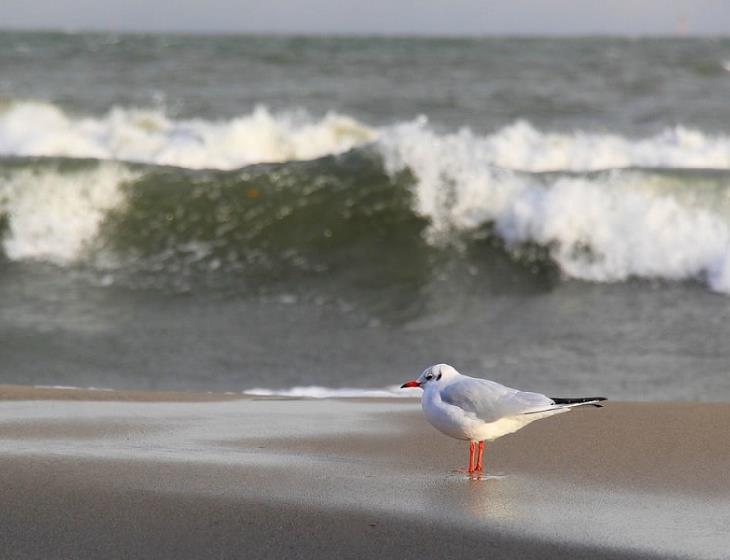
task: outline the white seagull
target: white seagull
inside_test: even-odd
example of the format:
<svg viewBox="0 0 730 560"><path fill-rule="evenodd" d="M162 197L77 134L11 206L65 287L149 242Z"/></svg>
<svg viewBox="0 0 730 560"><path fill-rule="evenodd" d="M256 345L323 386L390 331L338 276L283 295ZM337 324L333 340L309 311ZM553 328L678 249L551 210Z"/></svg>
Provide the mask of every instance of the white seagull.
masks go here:
<svg viewBox="0 0 730 560"><path fill-rule="evenodd" d="M425 369L418 378L404 383L400 388L419 387L423 389L421 404L427 420L437 429L450 437L470 441L469 473L481 472L484 443L514 432L536 420L567 411L574 407L588 405L600 407L599 401L607 400L603 397L567 398L551 398L539 393L520 391L489 380L461 375L452 365L438 364Z"/></svg>

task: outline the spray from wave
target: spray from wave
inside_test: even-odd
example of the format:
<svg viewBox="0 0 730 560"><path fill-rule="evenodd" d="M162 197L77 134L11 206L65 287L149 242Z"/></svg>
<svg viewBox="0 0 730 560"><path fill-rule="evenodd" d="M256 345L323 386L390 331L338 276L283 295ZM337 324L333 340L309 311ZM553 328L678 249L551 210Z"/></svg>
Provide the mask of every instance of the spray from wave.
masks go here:
<svg viewBox="0 0 730 560"><path fill-rule="evenodd" d="M439 134L425 119L375 129L346 116L331 114L317 120L301 112L274 114L263 107L231 121L175 120L156 110L114 109L102 117L75 117L48 103L16 102L0 110L0 166L0 226L4 253L10 260L41 260L63 265L81 262L141 266L151 272L180 276L191 270L243 274L284 266L313 273L349 269L354 278L408 283L429 273L438 254L466 260L478 258L463 249L463 242L476 243L486 235L497 238L508 255L518 255L524 246L534 245L568 277L608 283L632 278L699 279L714 290L730 294L730 139L678 127L649 138L631 139L612 134L541 132L523 121L481 137L469 130ZM103 161L83 161L68 158L95 158Z"/></svg>

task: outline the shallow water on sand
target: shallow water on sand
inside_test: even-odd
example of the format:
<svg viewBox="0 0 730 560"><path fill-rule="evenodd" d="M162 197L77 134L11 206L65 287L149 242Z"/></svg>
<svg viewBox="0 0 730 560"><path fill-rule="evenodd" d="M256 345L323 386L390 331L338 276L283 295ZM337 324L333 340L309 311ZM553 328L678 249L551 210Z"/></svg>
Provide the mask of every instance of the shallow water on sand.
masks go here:
<svg viewBox="0 0 730 560"><path fill-rule="evenodd" d="M412 522L445 534L471 532L491 543L496 535L507 535L525 544L537 540L548 546L569 544L604 551L624 551L628 558L651 554L666 557L720 558L725 554L730 503L722 493L706 493L701 481L678 487L667 474L648 472L633 451L637 443L610 434L630 428L648 405L624 405L612 414L610 406L600 411L579 411L543 422L490 446L488 454L507 475L478 482L451 470L464 445L433 433L413 402L249 401L208 403L104 403L61 401L0 403L0 438L3 442L3 469L10 480L20 481L29 469L50 482L25 495L21 511L41 506L48 497L77 487L101 494L131 492L137 497L151 493L158 498L226 499L242 506L264 503L278 508L280 521L291 508L307 508L307 519L329 511L370 514L376 524ZM685 461L692 462L690 439L703 429L693 423L702 405L672 411L666 404L664 412L680 417L687 433L667 433L663 425L656 428L675 442L668 452L656 446L653 454L671 470L679 465L671 456L678 449ZM602 442L591 451L593 461L599 456L598 468L571 450L571 438L578 434L582 442L589 439L600 425ZM540 463L554 461L557 454L567 454L572 468L541 468ZM716 464L707 466L710 476L723 476L725 457L716 456ZM124 527L126 511L107 512ZM715 410L724 419L728 410ZM607 475L612 483L600 482ZM13 483L5 489L13 494Z"/></svg>

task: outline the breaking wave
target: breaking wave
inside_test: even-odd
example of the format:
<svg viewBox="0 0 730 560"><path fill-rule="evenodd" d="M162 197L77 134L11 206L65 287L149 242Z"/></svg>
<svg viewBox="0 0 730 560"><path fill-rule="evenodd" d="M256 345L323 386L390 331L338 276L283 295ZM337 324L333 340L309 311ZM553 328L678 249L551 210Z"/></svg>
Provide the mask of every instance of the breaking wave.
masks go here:
<svg viewBox="0 0 730 560"><path fill-rule="evenodd" d="M671 143L642 141L623 150L604 150L614 158L612 162L597 149L593 159L588 161L589 148L578 150L579 157L561 163L572 172L520 173L495 167L495 150L490 148L493 139L474 137L470 132L441 136L420 126L406 127L382 142L385 164L391 174L408 168L418 184L414 192L416 209L431 220L431 231L474 230L486 223L493 224L495 232L510 246L533 242L547 249L550 256L568 277L597 281L618 281L630 278L704 279L714 291L730 292L730 174L727 170L730 146L720 149L726 138L713 144L695 134L695 151L686 150L683 168L672 167L685 152ZM574 171L584 166L600 167L607 163L628 165L651 164L653 168L630 167L591 172ZM545 161L533 162L532 168L552 167L547 162L558 163L547 153ZM718 170L691 169L693 164ZM572 143L581 145L575 137Z"/></svg>
<svg viewBox="0 0 730 560"><path fill-rule="evenodd" d="M347 116L331 114L317 120L301 112L274 114L263 107L231 121L173 120L157 110L115 109L100 117L75 117L46 102L15 102L0 108L0 215L3 253L10 261L39 260L66 266L82 264L121 275L123 271L180 278L201 273L246 277L292 270L324 278L337 270L355 282L387 285L431 276L446 257L487 269L496 252L521 263L527 246L539 248L530 252L532 264L557 267L565 277L604 282L641 278L702 281L715 291L730 293L730 138L678 127L649 138L631 139L612 134L541 132L523 121L484 136L465 129L454 133L439 132L424 119L375 129Z"/></svg>

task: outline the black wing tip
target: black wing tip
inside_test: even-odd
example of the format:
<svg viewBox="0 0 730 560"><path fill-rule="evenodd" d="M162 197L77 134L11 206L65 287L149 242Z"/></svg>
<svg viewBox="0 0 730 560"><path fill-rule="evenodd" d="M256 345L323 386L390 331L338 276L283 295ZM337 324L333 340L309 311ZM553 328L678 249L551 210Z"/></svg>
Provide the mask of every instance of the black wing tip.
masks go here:
<svg viewBox="0 0 730 560"><path fill-rule="evenodd" d="M588 403L592 401L605 401L608 399L605 397L592 397L572 398L550 397L555 404L562 405L578 404L583 403ZM600 408L604 406L597 403L592 403L592 406Z"/></svg>

